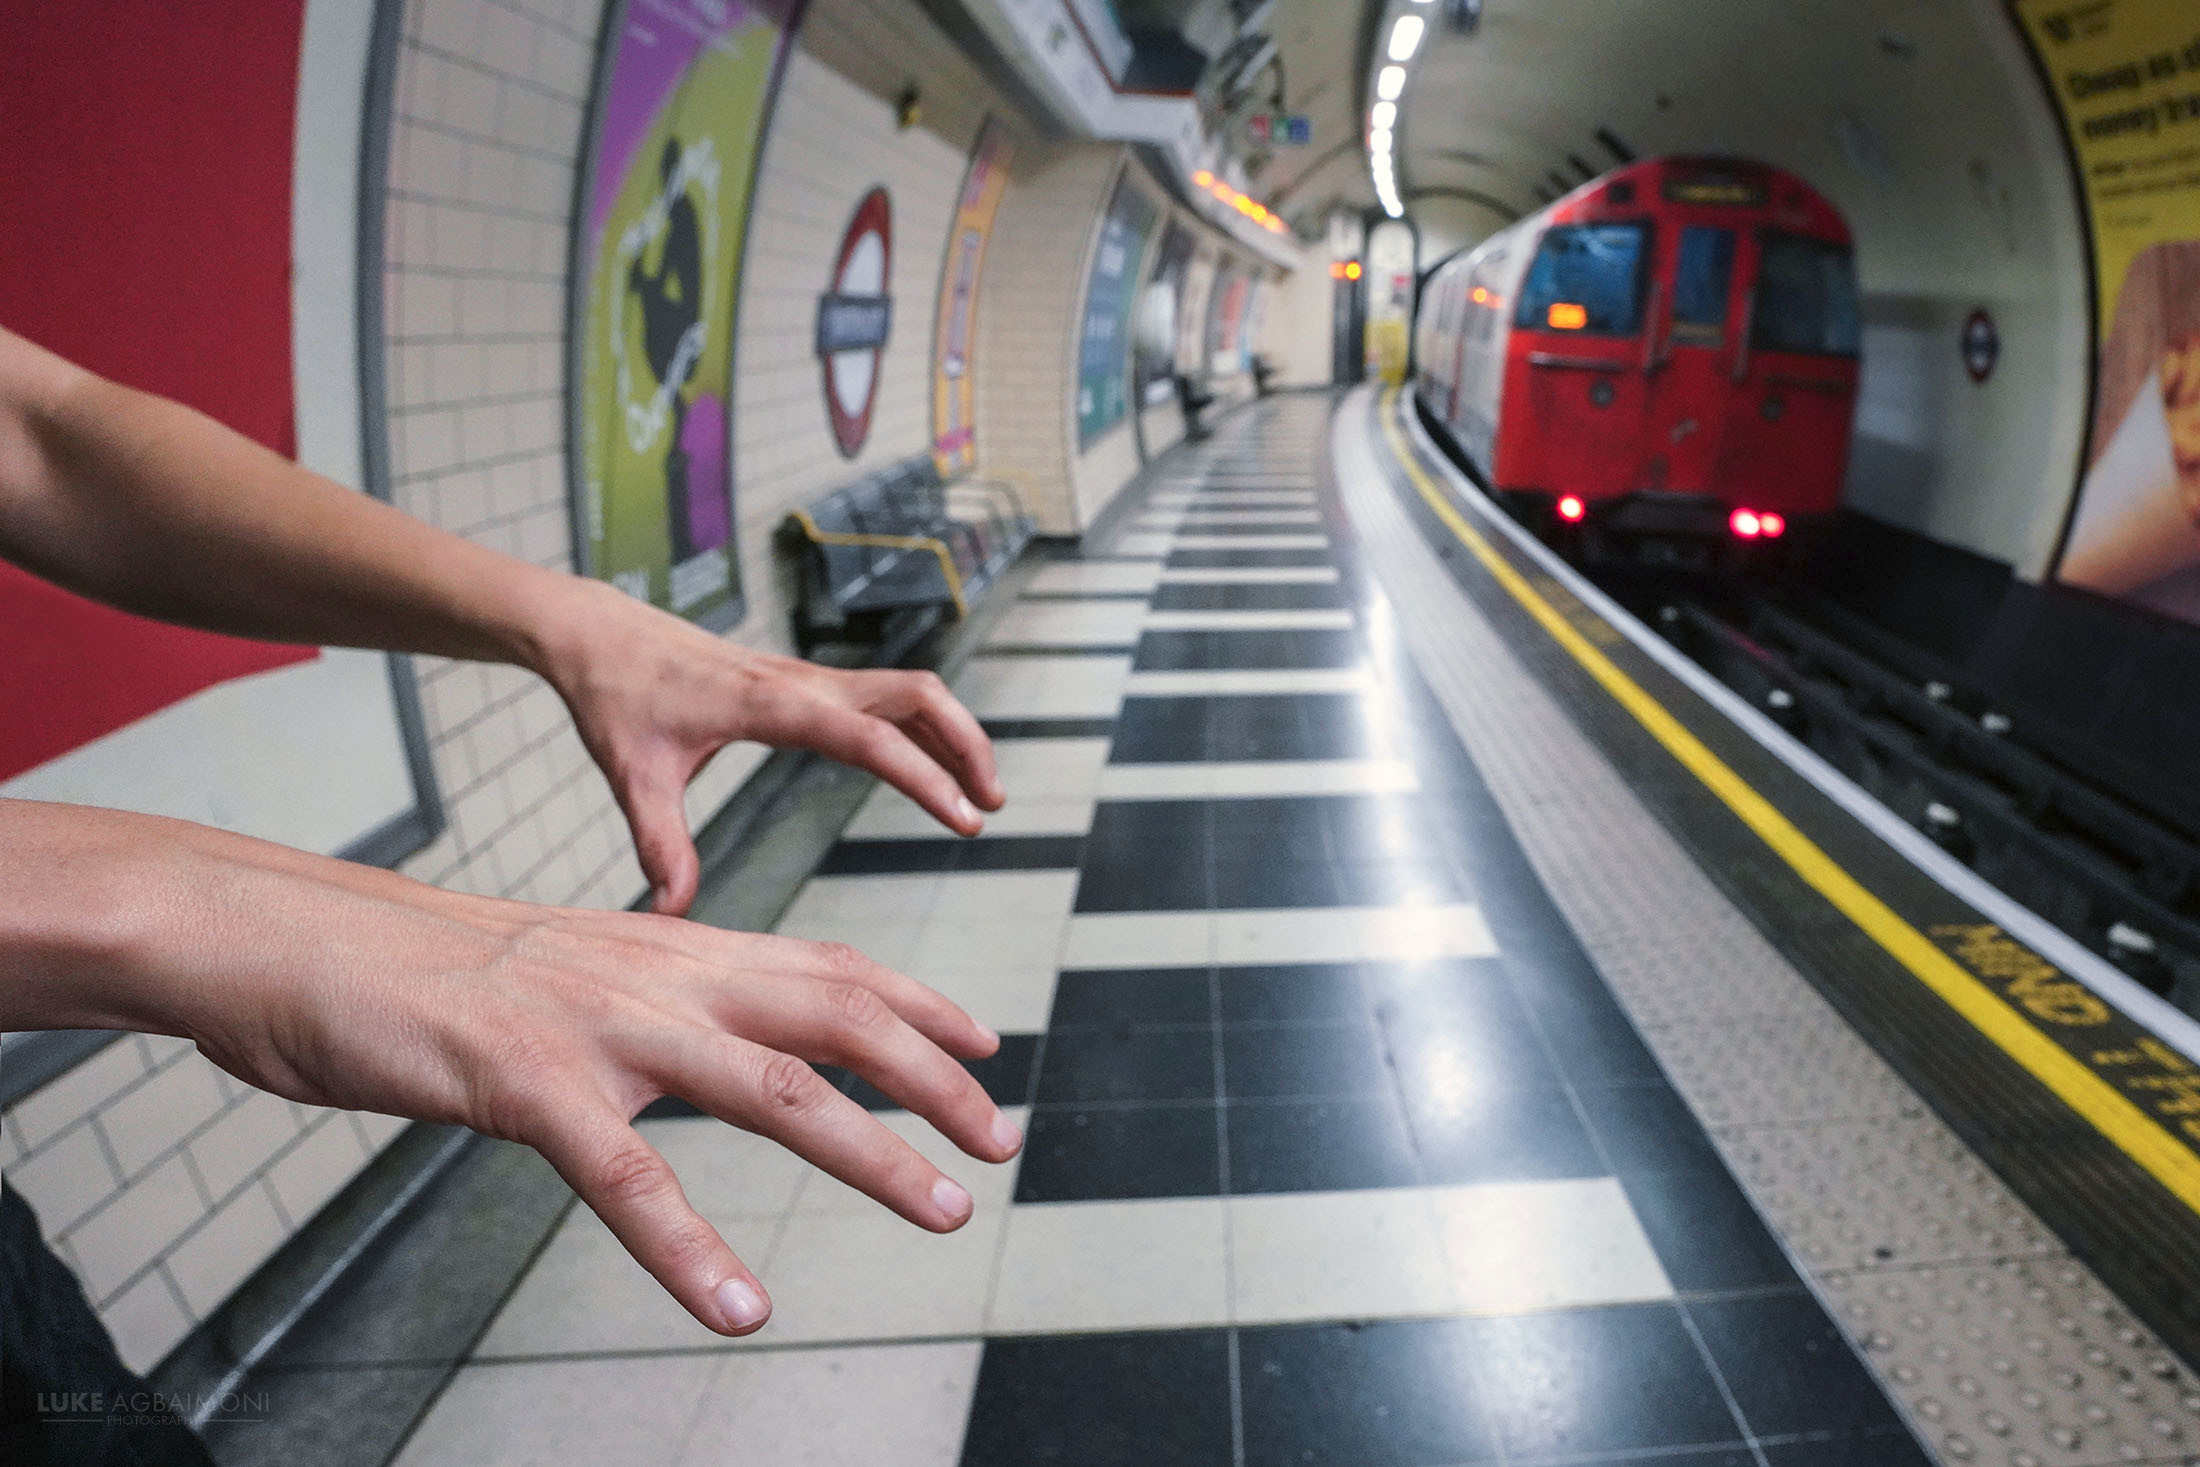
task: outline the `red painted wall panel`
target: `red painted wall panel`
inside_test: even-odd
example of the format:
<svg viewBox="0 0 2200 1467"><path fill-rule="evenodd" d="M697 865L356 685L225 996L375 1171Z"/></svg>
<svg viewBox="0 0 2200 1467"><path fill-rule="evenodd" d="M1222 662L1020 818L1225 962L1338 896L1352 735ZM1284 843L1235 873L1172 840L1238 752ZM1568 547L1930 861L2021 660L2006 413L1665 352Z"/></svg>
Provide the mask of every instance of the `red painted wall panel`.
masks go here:
<svg viewBox="0 0 2200 1467"><path fill-rule="evenodd" d="M83 0L0 6L0 285L0 323L112 378L187 402L285 455L295 452L289 280L293 150L303 0ZM265 645L175 629L110 612L0 565L0 779L16 774L223 680L313 657L313 649Z"/></svg>

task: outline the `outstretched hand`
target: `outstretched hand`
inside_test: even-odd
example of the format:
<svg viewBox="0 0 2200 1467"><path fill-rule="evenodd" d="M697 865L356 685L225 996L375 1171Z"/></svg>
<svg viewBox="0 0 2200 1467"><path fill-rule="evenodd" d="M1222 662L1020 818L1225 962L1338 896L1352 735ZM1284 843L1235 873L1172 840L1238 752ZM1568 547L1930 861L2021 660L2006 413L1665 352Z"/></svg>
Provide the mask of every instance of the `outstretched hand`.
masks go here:
<svg viewBox="0 0 2200 1467"><path fill-rule="evenodd" d="M684 790L702 765L727 744L739 740L807 749L879 775L960 835L978 834L984 811L998 810L1004 800L989 741L975 719L931 672L838 669L755 651L727 642L598 583L575 582L576 611L547 639L538 668L563 696L593 757L606 774L630 825L656 913L684 915L695 898L700 867L683 806Z"/></svg>

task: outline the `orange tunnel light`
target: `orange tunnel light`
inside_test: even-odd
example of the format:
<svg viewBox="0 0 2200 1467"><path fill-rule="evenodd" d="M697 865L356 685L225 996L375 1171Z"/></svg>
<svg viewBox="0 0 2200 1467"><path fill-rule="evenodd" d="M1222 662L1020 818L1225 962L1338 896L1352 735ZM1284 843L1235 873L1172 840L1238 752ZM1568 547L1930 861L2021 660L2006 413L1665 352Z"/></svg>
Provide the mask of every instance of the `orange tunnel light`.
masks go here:
<svg viewBox="0 0 2200 1467"><path fill-rule="evenodd" d="M1568 302L1555 302L1548 308L1547 323L1550 328L1558 330L1582 330L1588 323L1588 313L1584 305Z"/></svg>
<svg viewBox="0 0 2200 1467"><path fill-rule="evenodd" d="M1203 189L1208 188L1215 182L1215 175L1210 171L1202 169L1194 173L1192 177L1195 185Z"/></svg>
<svg viewBox="0 0 2200 1467"><path fill-rule="evenodd" d="M1486 287L1476 286L1471 293L1471 298L1475 304L1487 304L1491 298L1491 294Z"/></svg>

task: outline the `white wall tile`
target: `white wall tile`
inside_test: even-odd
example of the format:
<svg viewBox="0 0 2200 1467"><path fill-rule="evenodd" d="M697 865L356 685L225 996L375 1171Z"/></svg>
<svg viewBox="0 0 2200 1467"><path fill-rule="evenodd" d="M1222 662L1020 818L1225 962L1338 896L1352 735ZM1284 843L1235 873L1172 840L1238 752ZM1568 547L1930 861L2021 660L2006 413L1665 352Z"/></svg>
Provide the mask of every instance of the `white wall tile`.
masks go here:
<svg viewBox="0 0 2200 1467"><path fill-rule="evenodd" d="M156 1168L63 1234L75 1255L85 1287L95 1301L106 1300L201 1218L206 1208L180 1154Z"/></svg>

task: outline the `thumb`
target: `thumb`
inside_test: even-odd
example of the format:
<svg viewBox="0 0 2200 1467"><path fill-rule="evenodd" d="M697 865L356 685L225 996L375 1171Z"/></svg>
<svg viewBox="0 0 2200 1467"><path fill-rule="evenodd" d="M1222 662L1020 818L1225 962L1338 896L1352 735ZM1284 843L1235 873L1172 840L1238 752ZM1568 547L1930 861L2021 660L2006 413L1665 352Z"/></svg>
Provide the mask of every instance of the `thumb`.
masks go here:
<svg viewBox="0 0 2200 1467"><path fill-rule="evenodd" d="M687 824L681 785L670 779L644 779L622 793L620 802L626 814L639 861L651 890L650 909L657 914L683 916L694 902L699 882L699 858Z"/></svg>

